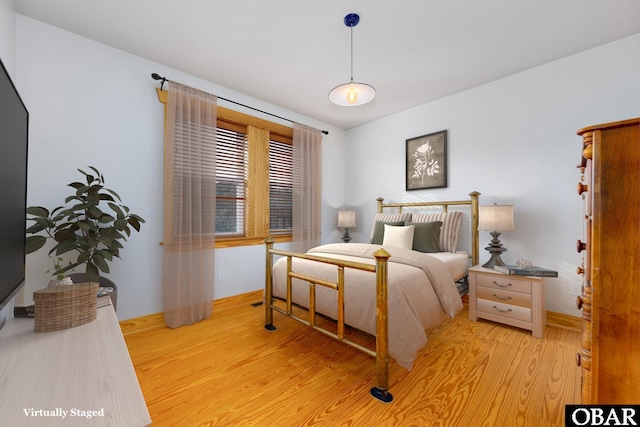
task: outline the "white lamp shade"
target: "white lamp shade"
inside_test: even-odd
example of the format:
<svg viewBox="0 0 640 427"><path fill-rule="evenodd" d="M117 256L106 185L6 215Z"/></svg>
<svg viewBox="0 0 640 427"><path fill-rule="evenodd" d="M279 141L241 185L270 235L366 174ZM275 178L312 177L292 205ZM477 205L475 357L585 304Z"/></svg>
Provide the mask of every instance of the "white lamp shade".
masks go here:
<svg viewBox="0 0 640 427"><path fill-rule="evenodd" d="M371 101L375 97L376 93L375 89L370 85L363 83L359 83L351 81L351 82L336 87L329 92L329 99L335 104L343 106L356 106L365 104Z"/></svg>
<svg viewBox="0 0 640 427"><path fill-rule="evenodd" d="M356 212L353 210L343 210L338 212L338 227L343 228L354 228L356 225L356 221L355 216Z"/></svg>
<svg viewBox="0 0 640 427"><path fill-rule="evenodd" d="M493 204L495 205L483 206L479 206L479 218L478 231L511 231L515 230L513 215L513 205L501 205Z"/></svg>

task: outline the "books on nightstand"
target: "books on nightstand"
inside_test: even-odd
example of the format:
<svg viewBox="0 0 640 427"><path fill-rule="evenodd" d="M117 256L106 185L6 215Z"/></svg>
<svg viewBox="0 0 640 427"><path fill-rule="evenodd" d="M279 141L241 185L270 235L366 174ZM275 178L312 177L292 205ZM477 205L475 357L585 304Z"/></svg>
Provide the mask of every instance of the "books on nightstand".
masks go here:
<svg viewBox="0 0 640 427"><path fill-rule="evenodd" d="M529 267L525 268L521 268L515 265L500 265L502 266L495 265L494 270L505 274L512 275L524 276L545 277L558 277L558 272L553 270L548 269L536 266Z"/></svg>

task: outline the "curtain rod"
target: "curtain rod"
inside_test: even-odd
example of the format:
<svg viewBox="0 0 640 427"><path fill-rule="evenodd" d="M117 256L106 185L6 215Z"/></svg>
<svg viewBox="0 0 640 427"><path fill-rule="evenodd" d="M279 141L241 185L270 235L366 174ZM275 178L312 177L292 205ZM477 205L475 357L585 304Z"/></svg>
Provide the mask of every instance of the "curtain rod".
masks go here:
<svg viewBox="0 0 640 427"><path fill-rule="evenodd" d="M217 96L220 99L231 103L263 113L292 123L296 123L294 121L262 110L240 103L223 97ZM154 80L161 80L161 85L160 89L162 90L164 83L169 80L161 76L156 73L152 73L151 76ZM328 135L329 131L323 130L321 132L326 135Z"/></svg>

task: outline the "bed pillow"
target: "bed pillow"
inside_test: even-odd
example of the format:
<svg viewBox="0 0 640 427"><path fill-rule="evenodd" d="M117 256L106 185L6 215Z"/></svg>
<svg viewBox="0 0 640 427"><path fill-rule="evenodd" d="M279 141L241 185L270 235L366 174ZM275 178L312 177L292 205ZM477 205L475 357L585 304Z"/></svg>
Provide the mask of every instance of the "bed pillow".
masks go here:
<svg viewBox="0 0 640 427"><path fill-rule="evenodd" d="M384 224L384 229L383 246L411 249L413 244L414 232L415 228L413 225L407 226L395 226Z"/></svg>
<svg viewBox="0 0 640 427"><path fill-rule="evenodd" d="M376 224L379 222L388 224L397 223L402 223L394 225L403 225L407 222L411 221L411 212L400 213L376 213L376 215L373 219L373 226L371 229L371 237L369 238L369 242L378 245L382 245L382 236L384 233L384 226Z"/></svg>
<svg viewBox="0 0 640 427"><path fill-rule="evenodd" d="M441 221L433 221L435 222L414 223L416 222L406 224L415 226L414 231L413 244L412 249L419 252L430 253L440 252L440 235L442 223Z"/></svg>
<svg viewBox="0 0 640 427"><path fill-rule="evenodd" d="M449 212L445 212L428 214L421 214L413 213L412 222L417 223L440 221L442 221L442 224L440 232L440 239L439 243L440 251L456 253L459 236L459 232L462 221L463 212L459 211L453 211Z"/></svg>

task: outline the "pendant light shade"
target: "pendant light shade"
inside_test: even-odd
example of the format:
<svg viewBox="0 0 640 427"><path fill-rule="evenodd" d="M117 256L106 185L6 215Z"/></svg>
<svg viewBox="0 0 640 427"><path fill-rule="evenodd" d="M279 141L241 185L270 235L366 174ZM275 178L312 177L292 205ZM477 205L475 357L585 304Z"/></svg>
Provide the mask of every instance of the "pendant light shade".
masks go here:
<svg viewBox="0 0 640 427"><path fill-rule="evenodd" d="M370 85L363 83L359 83L351 81L350 83L343 84L332 89L329 95L329 99L335 104L343 106L353 106L365 104L373 99L376 93L375 89Z"/></svg>
<svg viewBox="0 0 640 427"><path fill-rule="evenodd" d="M369 102L375 97L376 93L375 89L371 85L364 83L354 82L353 77L353 27L357 25L359 21L359 15L352 13L345 16L344 21L345 25L351 29L351 77L350 82L340 85L331 90L329 94L330 101L337 105L346 106L355 106L362 105Z"/></svg>

